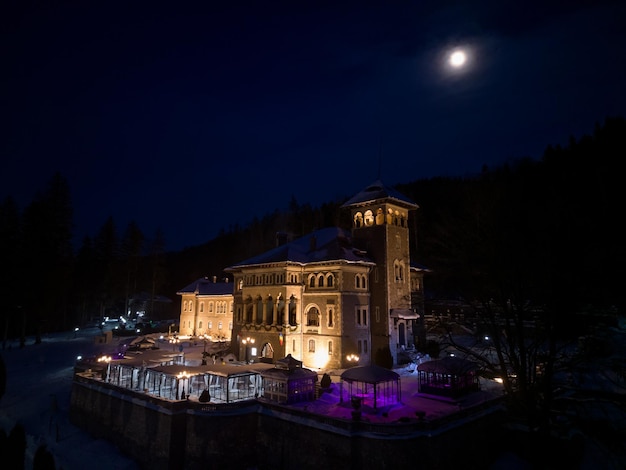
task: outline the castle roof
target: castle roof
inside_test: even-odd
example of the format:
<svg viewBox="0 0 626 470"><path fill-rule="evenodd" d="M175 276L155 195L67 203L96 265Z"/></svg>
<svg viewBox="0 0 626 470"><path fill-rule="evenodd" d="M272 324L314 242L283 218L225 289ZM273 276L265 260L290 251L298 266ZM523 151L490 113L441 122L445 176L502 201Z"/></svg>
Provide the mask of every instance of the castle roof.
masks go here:
<svg viewBox="0 0 626 470"><path fill-rule="evenodd" d="M357 205L369 204L376 201L390 199L400 205L409 209L417 209L419 206L414 202L393 188L386 186L379 180L377 180L358 193L343 204L342 207L347 207Z"/></svg>
<svg viewBox="0 0 626 470"><path fill-rule="evenodd" d="M329 261L341 261L351 263L360 263L375 264L364 252L353 245L350 232L337 226L318 230L261 254L230 266L226 271L246 266L274 263L287 262L305 264Z"/></svg>
<svg viewBox="0 0 626 470"><path fill-rule="evenodd" d="M211 295L233 295L233 284L228 282L217 282L206 277L198 279L177 292L178 295L186 294Z"/></svg>

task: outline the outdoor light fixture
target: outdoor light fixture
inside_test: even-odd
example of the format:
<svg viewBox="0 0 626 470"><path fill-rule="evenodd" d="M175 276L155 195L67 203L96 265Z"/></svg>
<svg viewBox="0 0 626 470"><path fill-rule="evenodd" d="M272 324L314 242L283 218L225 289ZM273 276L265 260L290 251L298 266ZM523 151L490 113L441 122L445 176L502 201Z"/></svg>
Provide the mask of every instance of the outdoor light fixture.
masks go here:
<svg viewBox="0 0 626 470"><path fill-rule="evenodd" d="M355 354L350 354L346 356L347 361L351 363L354 362L358 362L359 360L359 356Z"/></svg>
<svg viewBox="0 0 626 470"><path fill-rule="evenodd" d="M111 356L105 355L98 357L97 362L102 362L106 363L106 367L104 372L103 375L103 380L106 381L110 374L110 363L112 359Z"/></svg>
<svg viewBox="0 0 626 470"><path fill-rule="evenodd" d="M176 390L176 397L177 401L179 399L178 386L180 382L180 380L185 380L189 378L191 376L185 371L184 371L175 376L177 377ZM180 400L184 400L186 396L185 393L185 385L183 381L182 390L180 396Z"/></svg>
<svg viewBox="0 0 626 470"><path fill-rule="evenodd" d="M245 362L247 363L249 362L248 355L248 346L249 344L253 344L255 343L255 339L254 338L246 337L241 341L244 346L245 350Z"/></svg>

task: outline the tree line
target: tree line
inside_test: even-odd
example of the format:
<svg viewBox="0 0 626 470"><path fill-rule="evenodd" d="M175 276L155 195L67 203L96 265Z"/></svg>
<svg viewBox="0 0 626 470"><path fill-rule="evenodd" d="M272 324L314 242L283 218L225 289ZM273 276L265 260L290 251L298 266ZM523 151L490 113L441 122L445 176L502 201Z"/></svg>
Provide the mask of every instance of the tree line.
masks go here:
<svg viewBox="0 0 626 470"><path fill-rule="evenodd" d="M497 302L549 306L556 316L565 320L586 305L605 310L612 306L623 306L624 296L619 274L624 258L624 229L621 222L621 174L617 165L626 151L624 118L608 118L589 135L570 139L568 146L548 146L541 159L519 158L496 168L486 168L472 176L419 179L395 187L421 207L410 217L412 259L430 269L425 282L428 298L489 299ZM296 238L316 229L334 225L350 228L349 216L340 207L347 198L332 200L317 207L298 203L294 196L285 207L246 223L223 228L217 237L201 245L167 253L163 234L159 232L149 239L133 221L121 233L111 216L93 237L85 237L77 251L72 248L73 214L69 184L61 174L55 174L47 187L22 211L10 196L0 206L0 260L4 269L0 305L4 339L68 329L85 322L91 317L122 314L135 294L145 291L152 300L159 294L172 299L171 318L178 316L176 291L201 276L225 277L223 268L274 247L281 238ZM147 304L148 315L155 306Z"/></svg>

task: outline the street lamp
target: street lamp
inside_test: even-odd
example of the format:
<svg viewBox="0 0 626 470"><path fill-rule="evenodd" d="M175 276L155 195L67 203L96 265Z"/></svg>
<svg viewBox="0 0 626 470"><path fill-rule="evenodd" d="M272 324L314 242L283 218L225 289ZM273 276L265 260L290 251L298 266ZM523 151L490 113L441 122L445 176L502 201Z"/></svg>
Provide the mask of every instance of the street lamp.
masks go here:
<svg viewBox="0 0 626 470"><path fill-rule="evenodd" d="M110 363L112 359L111 356L105 355L103 355L97 359L97 362L102 362L106 363L106 366L103 373L103 381L107 381L108 376L109 378L110 370Z"/></svg>
<svg viewBox="0 0 626 470"><path fill-rule="evenodd" d="M357 364L359 360L360 359L358 355L354 354L348 354L346 357L347 360L350 366L354 365L352 364Z"/></svg>
<svg viewBox="0 0 626 470"><path fill-rule="evenodd" d="M249 361L248 360L248 345L250 344L254 344L255 340L254 338L247 337L243 339L242 340L242 344L244 345L245 351L245 361L246 365Z"/></svg>
<svg viewBox="0 0 626 470"><path fill-rule="evenodd" d="M189 378L190 376L185 370L177 375L176 390L176 400L178 400L179 398L179 386L181 379L182 381L182 391L180 395L180 399L182 400L186 399L185 390L185 380Z"/></svg>

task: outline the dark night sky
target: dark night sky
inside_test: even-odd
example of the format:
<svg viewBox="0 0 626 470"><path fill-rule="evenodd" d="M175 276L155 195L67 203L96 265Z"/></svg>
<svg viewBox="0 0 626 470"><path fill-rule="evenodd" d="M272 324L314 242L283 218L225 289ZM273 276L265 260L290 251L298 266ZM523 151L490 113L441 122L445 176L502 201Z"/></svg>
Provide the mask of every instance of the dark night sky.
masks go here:
<svg viewBox="0 0 626 470"><path fill-rule="evenodd" d="M12 195L23 209L58 171L70 182L74 206L77 240L96 233L110 215L121 233L131 219L150 237L161 227L170 251L202 243L233 223L247 224L253 218L287 207L291 198L314 205L352 195L379 177L389 185L437 176L464 176L524 155L539 159L548 144L566 145L570 135L580 137L608 116L626 116L626 3L622 1L522 2L381 1L199 2L31 2L9 0L0 9L2 67L0 96L2 113L0 197ZM470 55L466 66L456 71L446 64L446 54L461 45Z"/></svg>

